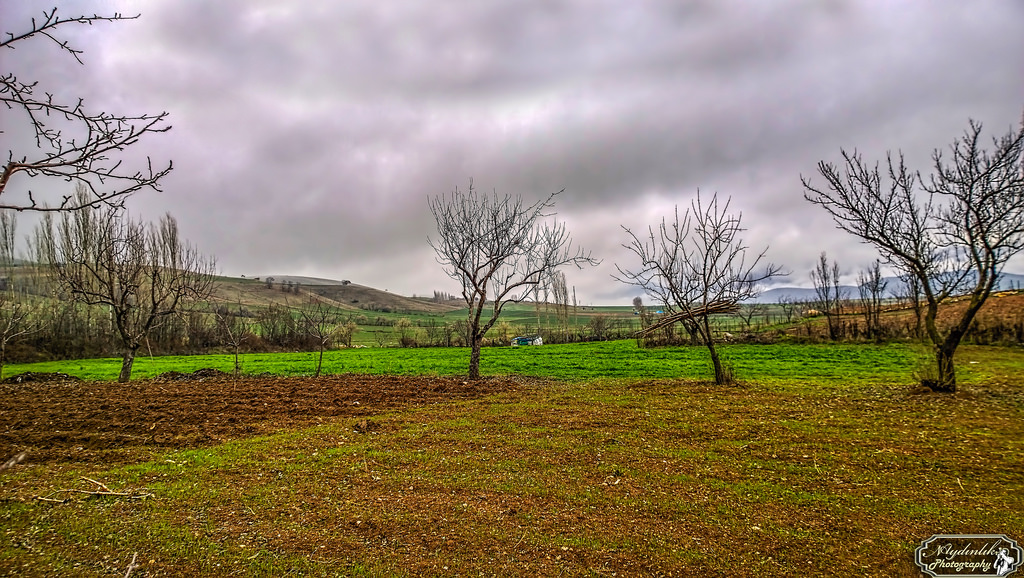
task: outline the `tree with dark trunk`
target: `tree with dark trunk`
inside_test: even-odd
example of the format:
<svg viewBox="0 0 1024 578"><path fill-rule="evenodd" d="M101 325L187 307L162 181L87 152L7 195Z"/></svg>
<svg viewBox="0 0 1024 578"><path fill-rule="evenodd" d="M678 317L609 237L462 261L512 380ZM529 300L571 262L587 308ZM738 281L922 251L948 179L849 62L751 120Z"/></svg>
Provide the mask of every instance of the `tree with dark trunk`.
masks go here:
<svg viewBox="0 0 1024 578"><path fill-rule="evenodd" d="M885 175L865 162L859 154L842 150L844 168L822 161L817 167L828 186L820 189L802 177L806 199L828 210L838 227L877 247L885 262L916 278L925 303L924 330L934 348L935 374L924 377L922 384L938 392L956 392L954 354L975 316L990 295L1008 259L1024 250L1024 124L993 140L991 151L982 146L982 124L971 121L963 136L954 140L947 158L939 148L933 154L933 172L927 179L906 167L902 154L888 155ZM967 307L949 326L940 326L937 318L940 304L959 294L966 294Z"/></svg>
<svg viewBox="0 0 1024 578"><path fill-rule="evenodd" d="M429 241L446 273L462 285L462 296L468 307L467 339L471 352L468 376L472 379L478 378L481 347L484 336L497 320L507 303L519 303L529 298L533 288L546 282L558 267L571 264L580 267L586 264L596 264L595 260L581 249L572 250L570 236L563 223L541 221L552 214L555 197L563 191L551 194L544 200L527 206L521 197L479 194L471 182L467 192L457 189L449 195L429 199L430 209L437 223L438 239ZM489 303L492 308L486 318L483 311Z"/></svg>
<svg viewBox="0 0 1024 578"><path fill-rule="evenodd" d="M155 226L129 220L113 207L94 208L85 203L87 192L80 184L77 194L84 207L77 211L63 214L56 224L48 213L39 227L36 237L40 259L51 267L60 285L82 304L107 306L123 348L123 359L118 382L129 382L136 353L152 330L191 303L207 298L212 291L214 263L178 237L177 222L167 214Z"/></svg>
<svg viewBox="0 0 1024 578"><path fill-rule="evenodd" d="M563 343L568 341L569 325L569 291L565 273L561 271L557 271L552 274L551 281L551 292L554 302L556 317L558 324L558 330L560 334L560 339Z"/></svg>
<svg viewBox="0 0 1024 578"><path fill-rule="evenodd" d="M0 120L0 133L6 133L6 123L25 122L32 136L21 150L10 149L0 175L0 208L39 211L68 211L101 204L120 205L125 196L144 188L159 190L159 181L171 171L172 163L156 170L148 156L143 166L131 170L124 151L132 148L148 135L168 131L171 127L166 122L168 113L132 115L90 110L82 99L58 100L58 91L40 93L38 82L21 78L13 72L0 71L0 108L5 114ZM139 17L122 15L61 17L55 8L43 12L42 19L34 20L21 31L4 33L0 39L0 50L29 49L33 42L54 43L58 49L82 64L81 51L59 37L59 32L71 24L92 25L99 22L129 20ZM47 177L76 182L87 194L64 195L56 204L38 201L29 187L12 187L16 174L28 177Z"/></svg>
<svg viewBox="0 0 1024 578"><path fill-rule="evenodd" d="M720 205L716 193L708 203L703 203L699 193L680 219L677 207L674 220L670 225L663 219L657 231L652 226L644 239L623 226L632 241L624 246L640 259L640 269L628 270L616 265L619 272L617 280L640 287L651 297L690 322L688 329L694 330L710 353L716 384L722 385L732 381L731 373L723 364L716 346L710 316L716 310L735 310L739 303L757 296L760 283L782 274L782 267L769 263L761 267L767 248L748 263L746 257L748 248L740 237L742 215L729 212L730 199Z"/></svg>

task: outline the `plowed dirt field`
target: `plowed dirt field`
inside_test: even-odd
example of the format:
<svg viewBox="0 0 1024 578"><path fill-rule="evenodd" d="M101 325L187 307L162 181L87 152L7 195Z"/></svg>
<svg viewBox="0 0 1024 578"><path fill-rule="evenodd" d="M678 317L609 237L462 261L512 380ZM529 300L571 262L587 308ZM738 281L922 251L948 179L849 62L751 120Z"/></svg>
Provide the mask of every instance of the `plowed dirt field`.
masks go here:
<svg viewBox="0 0 1024 578"><path fill-rule="evenodd" d="M316 378L267 376L234 378L213 370L201 370L191 374L172 374L126 384L78 381L56 375L0 384L0 460L26 450L29 462L40 463L66 462L123 463L147 458L145 450L207 446L228 441L316 423L327 418L369 416L393 407L469 398L519 387L514 378L491 378L469 383L460 378L345 375Z"/></svg>

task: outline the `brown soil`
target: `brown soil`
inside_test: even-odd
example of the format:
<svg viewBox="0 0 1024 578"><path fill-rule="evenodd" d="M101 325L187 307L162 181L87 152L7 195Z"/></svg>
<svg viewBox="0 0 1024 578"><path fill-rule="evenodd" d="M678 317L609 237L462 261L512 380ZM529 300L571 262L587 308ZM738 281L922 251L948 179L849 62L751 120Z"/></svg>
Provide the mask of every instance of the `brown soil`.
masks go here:
<svg viewBox="0 0 1024 578"><path fill-rule="evenodd" d="M6 378L0 383L9 384L13 384L33 382L75 381L80 381L77 377L62 373L46 373L26 372Z"/></svg>
<svg viewBox="0 0 1024 578"><path fill-rule="evenodd" d="M0 460L27 450L29 463L68 462L121 463L147 459L149 451L164 448L200 447L315 423L332 416L371 416L389 408L412 404L429 404L452 399L465 399L518 387L514 378L490 378L471 383L454 377L414 377L353 375L327 376L317 379L301 377L244 377L236 380L216 370L200 370L192 374L169 373L154 379L121 384L106 382L83 382L50 374L30 381L0 383ZM361 420L357 424L372 428L372 422Z"/></svg>

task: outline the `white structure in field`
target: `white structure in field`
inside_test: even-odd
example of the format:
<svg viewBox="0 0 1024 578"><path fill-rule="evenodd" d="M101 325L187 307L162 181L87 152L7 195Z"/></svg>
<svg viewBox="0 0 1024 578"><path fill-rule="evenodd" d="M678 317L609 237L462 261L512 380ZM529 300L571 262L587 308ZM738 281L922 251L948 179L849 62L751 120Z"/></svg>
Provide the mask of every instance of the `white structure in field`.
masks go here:
<svg viewBox="0 0 1024 578"><path fill-rule="evenodd" d="M538 346L543 345L543 341L541 335L532 335L530 336L522 336L513 338L510 345L514 347L522 345L525 346Z"/></svg>

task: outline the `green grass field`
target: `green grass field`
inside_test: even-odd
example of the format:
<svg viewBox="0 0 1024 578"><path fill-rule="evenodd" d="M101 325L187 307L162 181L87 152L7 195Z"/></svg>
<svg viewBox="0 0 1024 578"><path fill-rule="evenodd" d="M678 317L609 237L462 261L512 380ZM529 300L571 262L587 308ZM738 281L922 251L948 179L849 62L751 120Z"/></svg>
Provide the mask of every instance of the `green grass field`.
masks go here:
<svg viewBox="0 0 1024 578"><path fill-rule="evenodd" d="M602 378L668 378L705 379L711 371L707 350L700 346L641 349L633 340L528 347L490 347L482 349L481 368L484 375L513 374L575 380ZM855 382L910 383L922 356L919 349L903 344L878 345L772 344L768 345L724 345L720 347L722 358L733 367L738 378L768 383L777 381L812 380L820 383L839 384ZM467 373L469 350L465 348L354 348L325 352L323 372L416 375L458 375ZM5 377L23 372L62 372L88 380L115 380L120 369L120 358L107 358L11 365L4 369ZM233 372L234 357L229 354L188 356L138 357L135 363L133 378L152 377L168 371L188 372L207 367ZM317 352L248 354L242 355L242 371L249 374L311 375L315 368ZM964 367L964 378L970 379L971 367Z"/></svg>

